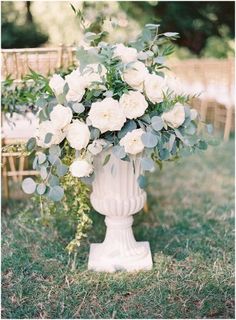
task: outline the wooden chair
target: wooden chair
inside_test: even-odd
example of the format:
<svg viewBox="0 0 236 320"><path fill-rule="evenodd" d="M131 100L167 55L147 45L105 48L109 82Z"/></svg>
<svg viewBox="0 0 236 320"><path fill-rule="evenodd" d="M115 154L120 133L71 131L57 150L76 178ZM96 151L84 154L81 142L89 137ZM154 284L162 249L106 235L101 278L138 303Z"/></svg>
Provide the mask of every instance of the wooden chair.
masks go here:
<svg viewBox="0 0 236 320"><path fill-rule="evenodd" d="M6 78L10 74L15 79L20 79L26 75L31 69L46 76L47 75L53 72L58 68L67 67L75 63L75 56L76 48L68 46L61 45L56 48L40 48L18 49L2 49L2 79Z"/></svg>
<svg viewBox="0 0 236 320"><path fill-rule="evenodd" d="M28 157L24 156L21 152L2 152L2 167L3 189L3 195L7 200L10 196L9 185L9 179L12 179L14 183L21 183L24 176L34 176L39 174L34 170L29 170L28 167ZM15 145L21 144L26 142L25 140L15 139L3 139L2 142L2 146Z"/></svg>

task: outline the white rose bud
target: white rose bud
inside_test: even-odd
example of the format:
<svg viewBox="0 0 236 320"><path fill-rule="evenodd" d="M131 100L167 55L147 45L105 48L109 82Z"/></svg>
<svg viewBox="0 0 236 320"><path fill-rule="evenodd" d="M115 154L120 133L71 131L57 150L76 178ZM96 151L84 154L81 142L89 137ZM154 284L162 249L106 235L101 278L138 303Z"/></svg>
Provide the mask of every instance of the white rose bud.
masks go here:
<svg viewBox="0 0 236 320"><path fill-rule="evenodd" d="M51 88L56 96L57 96L63 93L63 89L65 84L65 80L59 75L58 74L54 74L50 80L49 83L50 88Z"/></svg>
<svg viewBox="0 0 236 320"><path fill-rule="evenodd" d="M115 47L114 53L113 57L117 57L121 59L122 62L126 64L130 62L136 61L137 60L137 56L138 54L136 49L134 48L127 47L122 44L116 44Z"/></svg>
<svg viewBox="0 0 236 320"><path fill-rule="evenodd" d="M128 68L123 72L123 77L124 81L134 89L136 90L143 91L143 87L144 81L146 77L148 74L148 70L145 65L145 64L139 61L137 61L134 63Z"/></svg>
<svg viewBox="0 0 236 320"><path fill-rule="evenodd" d="M139 153L143 151L144 149L144 145L142 142L141 137L144 132L142 129L136 129L129 132L120 140L120 145L125 147L124 148L126 153L132 154L134 155Z"/></svg>
<svg viewBox="0 0 236 320"><path fill-rule="evenodd" d="M165 86L165 80L161 77L157 75L151 74L150 74L145 78L144 87L145 93L149 100L153 103L159 103L163 101L163 91L166 87Z"/></svg>
<svg viewBox="0 0 236 320"><path fill-rule="evenodd" d="M39 124L36 130L35 137L36 137L37 145L44 148L48 148L52 145L55 144L59 144L65 137L65 133L63 132L52 123L52 121L44 121ZM45 138L48 132L52 134L52 136L51 140L47 143L45 143Z"/></svg>
<svg viewBox="0 0 236 320"><path fill-rule="evenodd" d="M120 99L120 105L123 107L125 116L129 119L135 119L143 115L148 107L148 104L143 95L138 91L129 91L129 92L122 95Z"/></svg>
<svg viewBox="0 0 236 320"><path fill-rule="evenodd" d="M97 128L103 133L107 131L116 131L120 130L123 126L126 120L123 110L118 101L117 101L112 98L106 98L100 102L98 102L92 103L89 113L89 119L94 127Z"/></svg>
<svg viewBox="0 0 236 320"><path fill-rule="evenodd" d="M71 122L73 115L72 111L69 107L65 107L59 104L55 106L50 114L50 119L55 126L59 129L62 129L66 127Z"/></svg>
<svg viewBox="0 0 236 320"><path fill-rule="evenodd" d="M83 159L77 159L70 165L69 170L70 171L72 176L80 178L83 177L88 177L93 171L93 167L90 163Z"/></svg>
<svg viewBox="0 0 236 320"><path fill-rule="evenodd" d="M66 137L71 147L77 150L80 150L84 148L88 145L90 137L90 132L88 126L84 123L78 120L74 120L73 123L69 124L66 129Z"/></svg>
<svg viewBox="0 0 236 320"><path fill-rule="evenodd" d="M73 71L70 74L65 77L67 83L69 87L69 90L66 96L67 101L75 101L80 102L83 97L85 90L86 84L84 79L80 74L79 70L77 69Z"/></svg>
<svg viewBox="0 0 236 320"><path fill-rule="evenodd" d="M179 103L176 103L173 109L168 112L164 112L161 117L165 124L166 129L167 127L168 126L172 128L177 128L183 124L185 120L185 113L184 106Z"/></svg>

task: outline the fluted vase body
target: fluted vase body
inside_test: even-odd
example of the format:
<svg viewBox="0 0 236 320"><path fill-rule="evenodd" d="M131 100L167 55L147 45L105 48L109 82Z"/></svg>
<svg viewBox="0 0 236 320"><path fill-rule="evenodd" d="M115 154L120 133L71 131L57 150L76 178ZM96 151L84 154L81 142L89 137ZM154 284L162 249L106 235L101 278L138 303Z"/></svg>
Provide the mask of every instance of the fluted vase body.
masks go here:
<svg viewBox="0 0 236 320"><path fill-rule="evenodd" d="M140 188L137 180L141 172L140 158L134 157L128 162L119 159L108 150L103 152L96 156L94 161L95 177L93 184L92 183L93 190L90 197L92 205L97 212L106 216L105 221L107 228L105 238L103 243L95 244L91 244L88 268L97 271L102 271L113 272L117 270L135 271L143 269L151 269L152 263L150 250L148 242L137 242L134 237L132 229L133 217L131 216L142 209L146 200L146 192ZM104 166L104 161L108 154L110 154L110 159Z"/></svg>

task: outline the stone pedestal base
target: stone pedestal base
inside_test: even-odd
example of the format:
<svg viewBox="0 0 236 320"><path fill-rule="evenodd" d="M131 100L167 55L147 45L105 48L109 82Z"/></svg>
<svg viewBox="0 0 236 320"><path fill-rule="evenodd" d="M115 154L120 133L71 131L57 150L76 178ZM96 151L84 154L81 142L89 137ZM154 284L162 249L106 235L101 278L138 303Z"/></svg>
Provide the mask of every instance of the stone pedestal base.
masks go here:
<svg viewBox="0 0 236 320"><path fill-rule="evenodd" d="M89 257L88 268L89 270L109 272L113 272L121 270L125 271L129 271L150 270L152 267L152 261L150 248L148 242L137 242L134 237L132 227L133 217L131 216L124 217L110 216L111 217L106 217L105 222L107 226L106 236L104 242L99 244L91 244Z"/></svg>

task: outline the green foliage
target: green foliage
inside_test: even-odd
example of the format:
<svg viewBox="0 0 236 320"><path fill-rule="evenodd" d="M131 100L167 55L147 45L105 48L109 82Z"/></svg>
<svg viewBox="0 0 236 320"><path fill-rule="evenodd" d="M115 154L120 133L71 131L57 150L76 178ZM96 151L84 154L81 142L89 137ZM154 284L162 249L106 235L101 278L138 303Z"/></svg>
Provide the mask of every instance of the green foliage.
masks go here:
<svg viewBox="0 0 236 320"><path fill-rule="evenodd" d="M22 18L15 8L14 2L4 1L1 4L2 12L1 19L1 27L2 33L1 42L2 48L6 49L11 48L21 48L38 47L48 41L48 35L41 31L39 27L33 20L31 15L31 19L27 19L27 16L25 12L24 22L20 21ZM24 3L27 4L27 2Z"/></svg>
<svg viewBox="0 0 236 320"><path fill-rule="evenodd" d="M200 55L208 53L207 56L219 57L222 58L227 56L231 50L227 44L223 49L223 45L227 39L234 39L235 20L234 15L235 7L235 3L231 1L221 1L217 2L207 1L193 1L192 3L181 1L175 1L171 2L167 1L150 2L146 1L134 1L132 2L119 2L120 7L136 20L143 26L148 22L160 23L163 30L175 30L182 36L177 41L178 45L189 49L194 54ZM214 43L215 51L209 45ZM225 33L222 34L222 28L227 29ZM216 38L218 43L216 45Z"/></svg>

